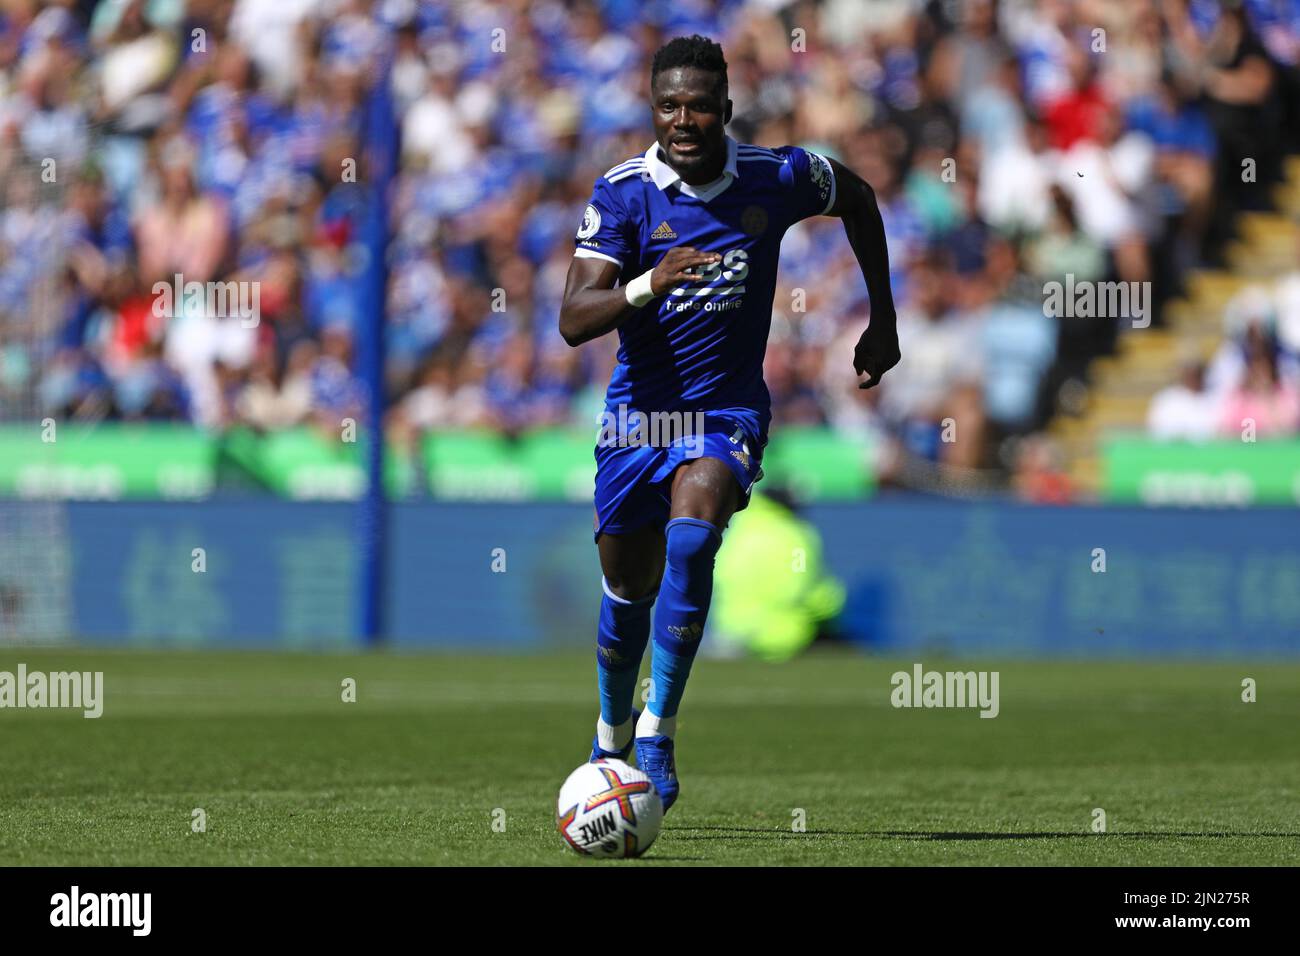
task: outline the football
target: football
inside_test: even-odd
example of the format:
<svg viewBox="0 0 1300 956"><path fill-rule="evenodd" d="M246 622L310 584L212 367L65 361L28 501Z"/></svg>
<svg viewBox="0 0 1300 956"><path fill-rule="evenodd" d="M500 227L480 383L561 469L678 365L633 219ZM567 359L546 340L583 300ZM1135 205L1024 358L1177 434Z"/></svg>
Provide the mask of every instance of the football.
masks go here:
<svg viewBox="0 0 1300 956"><path fill-rule="evenodd" d="M647 851L659 833L664 811L660 797L648 775L620 760L606 759L581 765L569 775L560 790L556 813L557 827L561 836L577 852L584 855L612 858L636 857Z"/></svg>

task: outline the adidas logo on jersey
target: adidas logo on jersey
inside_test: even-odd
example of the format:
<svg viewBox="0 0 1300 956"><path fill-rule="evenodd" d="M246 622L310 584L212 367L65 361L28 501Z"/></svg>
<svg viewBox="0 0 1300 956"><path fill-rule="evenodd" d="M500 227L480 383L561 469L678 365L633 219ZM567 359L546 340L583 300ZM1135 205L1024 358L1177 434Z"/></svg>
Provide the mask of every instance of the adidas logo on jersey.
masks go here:
<svg viewBox="0 0 1300 956"><path fill-rule="evenodd" d="M651 240L660 239L674 239L678 238L677 234L665 220L651 233Z"/></svg>

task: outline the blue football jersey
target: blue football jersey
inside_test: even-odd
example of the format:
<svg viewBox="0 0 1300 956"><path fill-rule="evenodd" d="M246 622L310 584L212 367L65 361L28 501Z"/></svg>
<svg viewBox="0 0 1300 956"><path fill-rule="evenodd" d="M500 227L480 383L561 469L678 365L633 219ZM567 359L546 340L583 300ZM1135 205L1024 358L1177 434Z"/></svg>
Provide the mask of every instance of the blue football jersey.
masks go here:
<svg viewBox="0 0 1300 956"><path fill-rule="evenodd" d="M606 410L616 415L619 406L642 413L692 411L726 414L742 423L761 444L766 442L771 400L761 374L774 300L781 237L797 221L828 212L835 200L835 180L828 160L798 147L765 148L739 144L728 136L725 173L711 185L691 187L661 159L658 145L610 170L597 182L576 237L575 256L605 259L618 265L620 285L653 268L670 248L686 245L720 254L721 261L708 267L701 278L671 290L635 312L619 328L618 364L606 394Z"/></svg>

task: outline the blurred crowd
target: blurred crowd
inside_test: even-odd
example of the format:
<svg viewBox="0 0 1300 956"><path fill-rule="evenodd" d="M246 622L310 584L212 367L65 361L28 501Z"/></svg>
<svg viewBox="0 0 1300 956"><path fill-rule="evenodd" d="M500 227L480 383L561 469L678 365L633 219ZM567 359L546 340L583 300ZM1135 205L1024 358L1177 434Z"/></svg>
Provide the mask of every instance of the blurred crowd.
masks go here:
<svg viewBox="0 0 1300 956"><path fill-rule="evenodd" d="M1274 282L1252 284L1233 297L1225 308L1223 342L1208 363L1190 356L1183 361L1177 381L1157 393L1148 409L1148 432L1159 439L1200 441L1218 438L1245 440L1291 437L1300 434L1300 251L1297 247L1297 267Z"/></svg>
<svg viewBox="0 0 1300 956"><path fill-rule="evenodd" d="M1066 496L1041 429L1059 400L1129 321L1045 316L1043 284L1055 280L1151 282L1155 323L1188 267L1217 260L1238 210L1261 207L1300 131L1300 0L872 0L584 0L453 0L0 0L0 400L31 413L79 418L184 419L214 431L241 424L264 430L311 422L331 430L365 404L355 362L357 328L368 311L358 230L363 203L366 91L387 62L400 133L400 168L391 201L385 418L395 440L411 442L432 428L593 425L614 359L614 336L569 350L555 327L576 228L596 177L649 144L648 60L668 37L699 32L721 41L729 64L733 138L763 145L801 144L842 160L874 185L885 220L904 360L877 390L857 390L850 354L870 312L865 287L838 220L810 219L786 235L766 368L775 425L816 424L875 440L885 481L912 482L918 463L940 463L956 474L1010 469L1030 497ZM180 273L185 281L257 283L261 320L254 325L185 299L159 317L152 288ZM1248 402L1269 374L1287 380L1275 335L1247 317L1232 342L1238 372L1219 397Z"/></svg>

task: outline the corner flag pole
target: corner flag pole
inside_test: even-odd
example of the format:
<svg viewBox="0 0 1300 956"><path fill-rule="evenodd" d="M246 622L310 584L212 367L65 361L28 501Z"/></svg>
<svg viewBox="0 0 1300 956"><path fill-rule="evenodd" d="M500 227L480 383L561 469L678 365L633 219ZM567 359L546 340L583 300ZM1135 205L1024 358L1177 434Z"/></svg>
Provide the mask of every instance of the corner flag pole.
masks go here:
<svg viewBox="0 0 1300 956"><path fill-rule="evenodd" d="M369 187L360 237L367 254L363 283L365 308L361 309L357 339L357 371L365 396L363 442L366 483L358 508L358 631L366 644L375 645L383 638L384 557L386 546L386 506L383 482L384 464L384 327L386 312L388 225L388 203L396 168L398 137L390 86L390 63L380 62L366 105L363 147L366 155L365 174Z"/></svg>

